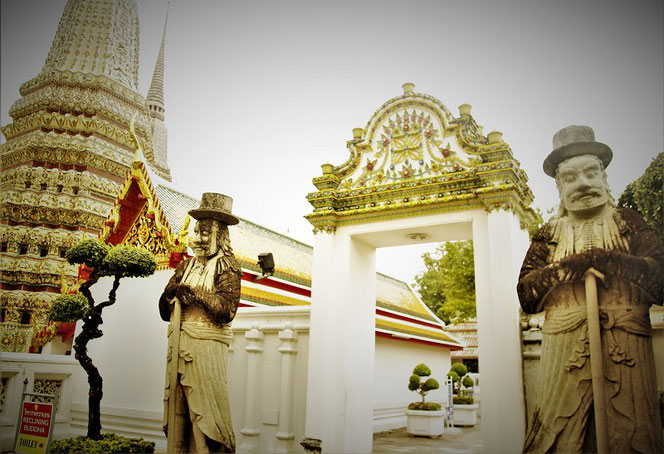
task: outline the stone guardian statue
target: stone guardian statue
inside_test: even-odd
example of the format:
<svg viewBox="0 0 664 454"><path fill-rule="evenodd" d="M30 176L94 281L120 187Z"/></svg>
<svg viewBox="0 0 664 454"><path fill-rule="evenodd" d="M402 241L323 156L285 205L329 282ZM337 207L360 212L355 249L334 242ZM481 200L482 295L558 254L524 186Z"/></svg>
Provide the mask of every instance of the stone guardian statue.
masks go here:
<svg viewBox="0 0 664 454"><path fill-rule="evenodd" d="M553 135L553 150L544 162L544 173L555 178L561 201L559 214L535 234L521 270L517 289L522 309L527 313L545 312L539 378L535 406L523 450L528 453L565 452L663 453L662 430L658 407L655 368L650 329L649 306L662 303L664 296L664 246L637 212L624 208L617 208L610 194L605 170L614 155L607 145L595 141L593 130L586 126L570 126Z"/></svg>
<svg viewBox="0 0 664 454"><path fill-rule="evenodd" d="M228 226L238 224L238 219L231 214L232 198L221 194L204 192L200 207L189 212L190 216L197 220L192 247L196 256L186 260L178 266L159 300L159 312L163 321L169 321L167 366L164 414L164 430L168 436L168 453L182 453L235 452L235 440L231 419L227 383L227 359L231 336L230 325L237 311L240 295L242 271L231 249Z"/></svg>

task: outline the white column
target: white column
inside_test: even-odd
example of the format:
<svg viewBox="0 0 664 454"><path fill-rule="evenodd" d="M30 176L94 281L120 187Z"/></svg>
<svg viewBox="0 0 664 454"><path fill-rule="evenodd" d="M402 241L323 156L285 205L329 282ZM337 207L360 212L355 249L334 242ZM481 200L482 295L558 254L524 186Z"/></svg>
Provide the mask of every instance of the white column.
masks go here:
<svg viewBox="0 0 664 454"><path fill-rule="evenodd" d="M525 407L522 372L518 298L516 292L517 276L515 272L519 268L522 258L523 241L518 229L518 221L511 212L500 210L475 217L473 224L473 234L480 371L482 378L482 442L484 447L496 452L507 453L521 453L525 432Z"/></svg>
<svg viewBox="0 0 664 454"><path fill-rule="evenodd" d="M375 340L375 248L352 238L344 229L338 229L335 234L321 233L315 235L312 280L311 323L307 391L307 409L305 433L307 437L321 439L323 452L339 452L370 453L372 449L373 409L373 384Z"/></svg>
<svg viewBox="0 0 664 454"><path fill-rule="evenodd" d="M293 445L294 436L293 423L293 391L295 360L295 355L297 352L297 333L292 329L293 325L290 321L285 324L285 329L280 332L278 336L282 343L278 350L281 354L281 375L279 405L279 420L278 431L275 435L276 440L275 453L291 453L295 452Z"/></svg>
<svg viewBox="0 0 664 454"><path fill-rule="evenodd" d="M247 454L258 454L260 446L260 432L257 406L260 401L259 395L260 391L260 383L258 379L260 377L261 357L263 350L262 344L264 336L262 332L258 330L258 324L253 324L252 329L246 332L247 345L245 348L248 357L247 361L246 384L245 409L244 426L241 430L242 439L237 451L238 453Z"/></svg>

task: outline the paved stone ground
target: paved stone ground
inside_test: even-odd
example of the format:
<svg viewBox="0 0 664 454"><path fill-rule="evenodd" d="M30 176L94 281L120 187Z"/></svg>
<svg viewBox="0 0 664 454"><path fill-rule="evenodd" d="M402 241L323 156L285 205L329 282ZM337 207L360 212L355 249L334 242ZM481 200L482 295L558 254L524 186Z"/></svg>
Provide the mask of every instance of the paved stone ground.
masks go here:
<svg viewBox="0 0 664 454"><path fill-rule="evenodd" d="M458 434L444 434L437 438L431 438L407 435L405 428L384 432L374 434L373 443L373 454L402 453L433 454L450 454L483 453L482 447L479 422L476 426L459 428L462 432Z"/></svg>

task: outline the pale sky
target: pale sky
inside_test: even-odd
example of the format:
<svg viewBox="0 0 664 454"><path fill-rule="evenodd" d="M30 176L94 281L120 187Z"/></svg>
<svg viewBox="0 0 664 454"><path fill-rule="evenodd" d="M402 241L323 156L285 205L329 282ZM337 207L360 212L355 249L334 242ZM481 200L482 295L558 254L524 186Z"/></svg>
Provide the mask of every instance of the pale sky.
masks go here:
<svg viewBox="0 0 664 454"><path fill-rule="evenodd" d="M542 161L552 149L552 135L569 124L585 124L595 129L596 139L612 147L615 159L606 171L616 199L628 183L641 175L653 157L664 150L664 13L662 0L384 1L175 1L171 4L166 42L165 104L169 141L169 164L176 187L195 198L208 191L232 195L236 215L313 245L312 226L302 217L312 210L305 195L316 190L310 179L321 174L321 163L341 164L348 158L346 146L354 127L364 127L374 111L390 98L401 94L403 82L415 83L415 91L437 97L457 117L459 104L471 103L473 116L486 133L498 129L529 176L537 207L545 211L559 203L554 181L542 172ZM62 0L1 0L0 125L8 125L10 105L19 97L19 85L37 75L43 66L66 1ZM159 46L166 9L166 1L138 0L140 24L140 92L146 96ZM421 247L408 253L379 250L377 269L410 283L419 266Z"/></svg>

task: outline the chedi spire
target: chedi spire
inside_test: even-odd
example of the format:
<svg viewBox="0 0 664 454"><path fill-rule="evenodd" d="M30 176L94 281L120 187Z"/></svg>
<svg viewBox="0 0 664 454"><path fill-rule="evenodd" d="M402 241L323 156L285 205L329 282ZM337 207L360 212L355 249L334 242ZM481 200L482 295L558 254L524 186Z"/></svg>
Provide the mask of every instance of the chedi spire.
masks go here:
<svg viewBox="0 0 664 454"><path fill-rule="evenodd" d="M146 100L151 116L159 119L163 121L164 119L165 108L164 101L164 54L166 33L168 16L168 8L163 30L161 43L153 74L153 76Z"/></svg>
<svg viewBox="0 0 664 454"><path fill-rule="evenodd" d="M170 175L170 170L167 161L167 129L164 122L165 118L164 91L164 76L165 64L164 66L165 43L168 15L168 7L163 29L161 44L155 66L152 81L146 99L146 104L151 118L153 145L153 151L154 165L165 175Z"/></svg>
<svg viewBox="0 0 664 454"><path fill-rule="evenodd" d="M77 72L105 76L135 91L138 85L139 43L139 24L136 0L69 0L66 5L42 72L42 75L53 70Z"/></svg>

